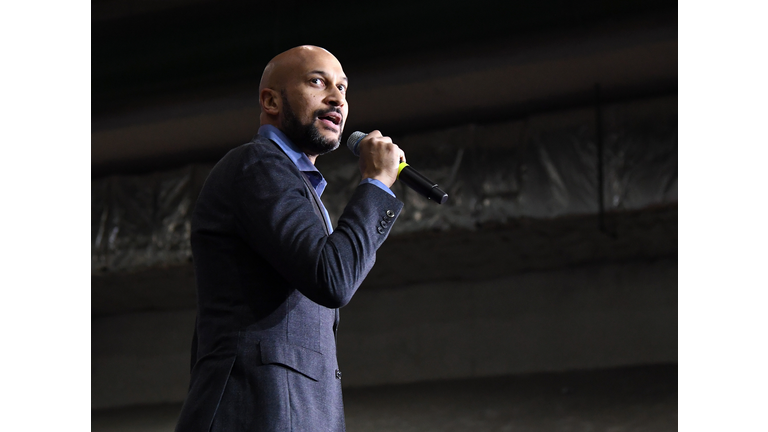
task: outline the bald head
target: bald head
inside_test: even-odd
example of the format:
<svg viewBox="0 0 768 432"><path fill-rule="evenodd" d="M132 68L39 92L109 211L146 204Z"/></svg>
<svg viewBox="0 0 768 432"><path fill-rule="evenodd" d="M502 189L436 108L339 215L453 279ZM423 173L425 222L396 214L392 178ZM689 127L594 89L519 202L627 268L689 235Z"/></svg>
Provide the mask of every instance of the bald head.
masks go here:
<svg viewBox="0 0 768 432"><path fill-rule="evenodd" d="M284 132L294 143L311 157L335 149L338 145L348 111L346 96L348 82L340 63L331 53L322 48L314 46L298 46L275 56L264 69L259 88L259 95L261 111L260 118L261 125L272 125Z"/></svg>
<svg viewBox="0 0 768 432"><path fill-rule="evenodd" d="M276 56L268 63L263 72L260 83L259 89L259 93L266 88L274 89L279 91L284 89L286 79L295 74L302 69L302 66L313 62L320 58L331 59L340 66L338 60L328 51L321 47L307 45L292 48Z"/></svg>

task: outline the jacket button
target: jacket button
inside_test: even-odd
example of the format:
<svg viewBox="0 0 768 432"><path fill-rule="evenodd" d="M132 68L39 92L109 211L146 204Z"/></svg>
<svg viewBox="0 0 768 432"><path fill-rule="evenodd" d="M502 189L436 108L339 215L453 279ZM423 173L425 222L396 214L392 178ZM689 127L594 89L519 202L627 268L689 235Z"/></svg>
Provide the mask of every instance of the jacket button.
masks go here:
<svg viewBox="0 0 768 432"><path fill-rule="evenodd" d="M386 228L388 226L388 222L384 220L382 220L380 221L380 225L382 228Z"/></svg>
<svg viewBox="0 0 768 432"><path fill-rule="evenodd" d="M394 218L395 215L393 211L389 210L387 210L386 213L389 218Z"/></svg>
<svg viewBox="0 0 768 432"><path fill-rule="evenodd" d="M377 226L377 230L379 234L384 234L385 230L383 227L379 226L378 228Z"/></svg>
<svg viewBox="0 0 768 432"><path fill-rule="evenodd" d="M336 379L338 379L340 380L342 376L342 374L340 370L336 369L335 371L335 375Z"/></svg>

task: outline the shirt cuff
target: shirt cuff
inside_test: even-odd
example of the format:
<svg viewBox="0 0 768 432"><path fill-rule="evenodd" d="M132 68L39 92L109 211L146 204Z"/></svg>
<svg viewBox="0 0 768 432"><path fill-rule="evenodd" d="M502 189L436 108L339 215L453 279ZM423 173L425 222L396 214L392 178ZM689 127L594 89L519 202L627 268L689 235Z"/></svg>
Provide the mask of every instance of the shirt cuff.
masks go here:
<svg viewBox="0 0 768 432"><path fill-rule="evenodd" d="M390 194L391 196L396 198L395 194L392 192L390 188L389 188L380 181L375 179L368 178L364 178L360 183L361 185L364 184L371 184L375 185L384 191Z"/></svg>

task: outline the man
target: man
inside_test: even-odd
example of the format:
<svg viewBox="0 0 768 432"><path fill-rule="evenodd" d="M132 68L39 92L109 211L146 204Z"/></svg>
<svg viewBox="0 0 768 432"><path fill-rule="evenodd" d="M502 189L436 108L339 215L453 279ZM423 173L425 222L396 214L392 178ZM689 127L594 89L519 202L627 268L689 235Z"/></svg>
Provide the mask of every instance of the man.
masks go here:
<svg viewBox="0 0 768 432"><path fill-rule="evenodd" d="M362 179L333 231L320 197L327 183L313 165L318 156L338 148L348 111L346 97L348 81L337 59L321 47L301 46L277 55L265 68L259 88L261 112L259 134L249 143L232 150L213 168L200 194L192 219L192 245L198 294L198 313L192 351L191 382L176 431L344 431L340 372L337 364L335 342L339 308L347 304L374 264L376 251L384 241L403 206L389 189L396 179L398 165L406 155L387 137L374 130L360 142L360 168Z"/></svg>

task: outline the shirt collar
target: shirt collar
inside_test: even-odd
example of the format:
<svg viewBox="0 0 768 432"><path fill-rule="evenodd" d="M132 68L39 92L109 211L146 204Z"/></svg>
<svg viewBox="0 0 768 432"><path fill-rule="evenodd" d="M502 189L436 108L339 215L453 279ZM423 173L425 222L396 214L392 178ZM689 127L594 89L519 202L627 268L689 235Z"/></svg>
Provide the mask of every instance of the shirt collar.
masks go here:
<svg viewBox="0 0 768 432"><path fill-rule="evenodd" d="M306 154L301 151L285 134L273 125L263 125L258 129L258 134L276 143L291 160L300 171L307 173L310 181L313 185L318 196L321 196L327 184L321 173L309 159Z"/></svg>

